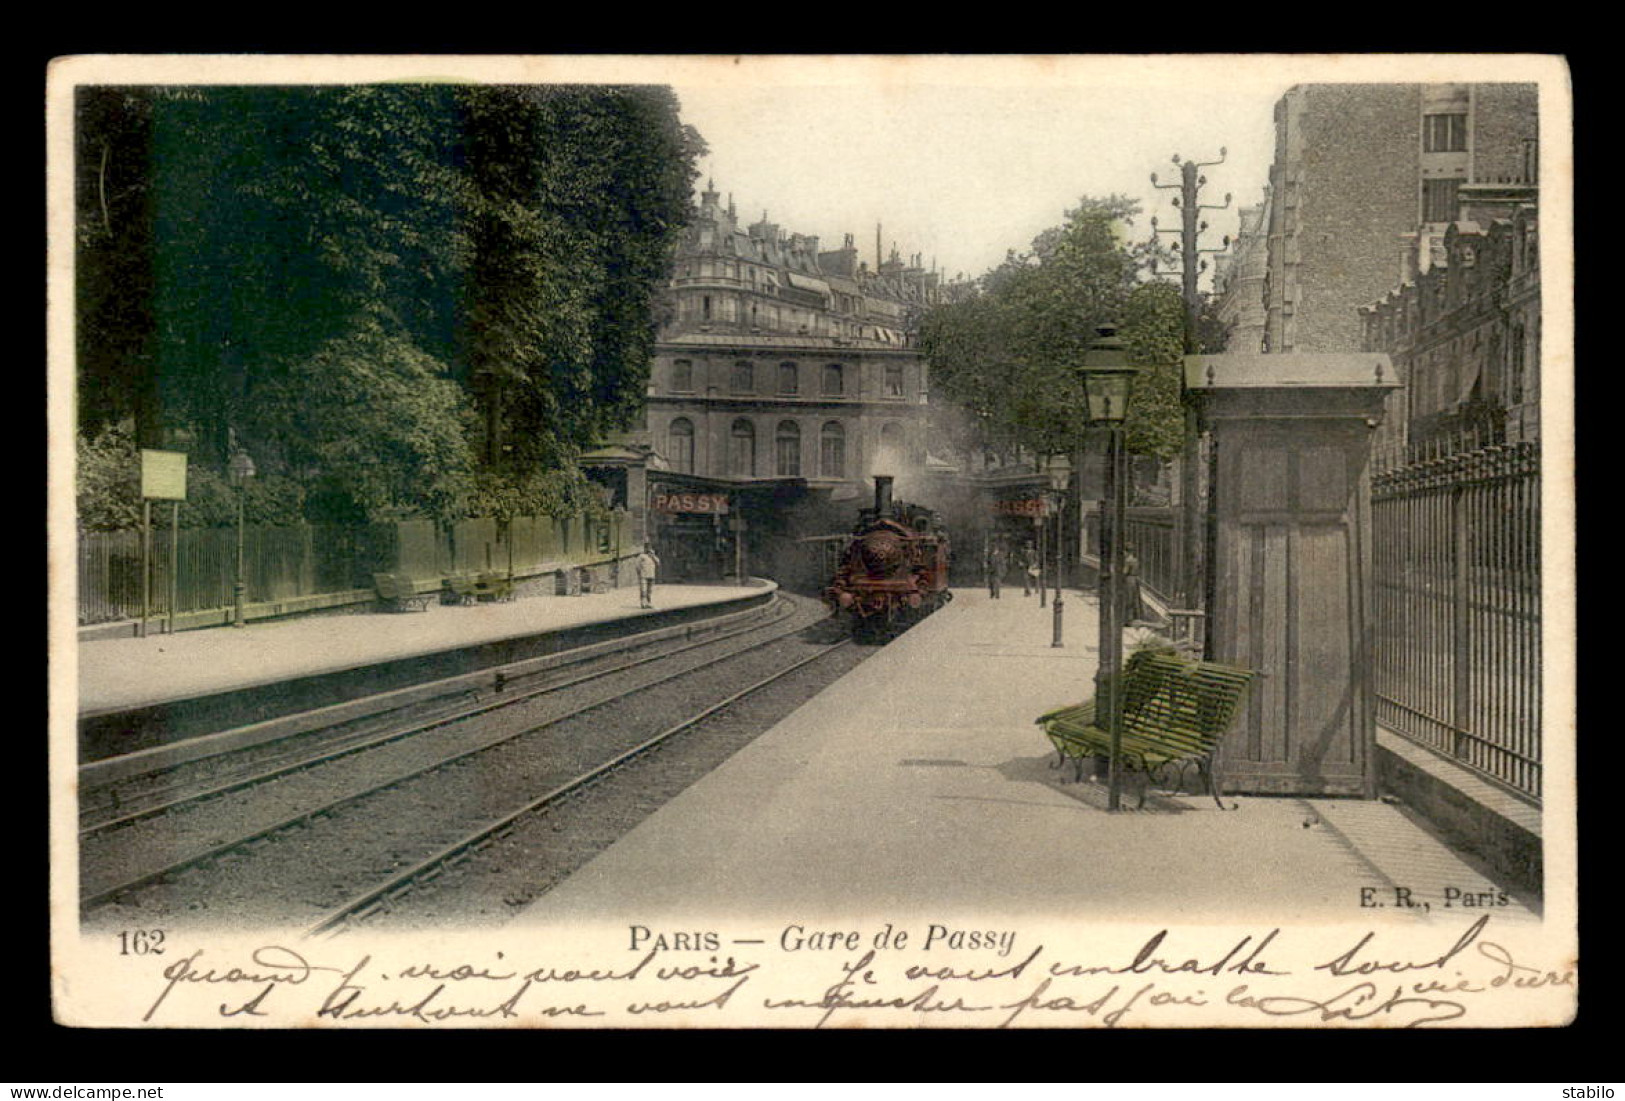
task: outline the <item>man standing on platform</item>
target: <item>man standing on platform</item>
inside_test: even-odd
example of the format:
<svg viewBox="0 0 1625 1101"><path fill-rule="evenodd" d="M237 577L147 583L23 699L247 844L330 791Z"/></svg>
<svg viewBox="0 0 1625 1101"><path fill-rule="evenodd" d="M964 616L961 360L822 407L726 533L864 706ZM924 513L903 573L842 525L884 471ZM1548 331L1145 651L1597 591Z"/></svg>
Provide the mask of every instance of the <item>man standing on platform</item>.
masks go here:
<svg viewBox="0 0 1625 1101"><path fill-rule="evenodd" d="M1123 580L1120 590L1123 602L1119 622L1126 627L1150 622L1143 598L1141 581L1138 575L1138 559L1133 553L1125 549L1123 572Z"/></svg>
<svg viewBox="0 0 1625 1101"><path fill-rule="evenodd" d="M646 542L641 553L637 556L635 564L639 586L640 608L652 608L652 591L659 565L659 560L652 549L652 545Z"/></svg>
<svg viewBox="0 0 1625 1101"><path fill-rule="evenodd" d="M1032 542L1028 541L1024 544L1020 559L1020 567L1022 574L1024 590L1024 596L1030 596L1035 590L1038 574L1038 558Z"/></svg>
<svg viewBox="0 0 1625 1101"><path fill-rule="evenodd" d="M1000 599L1003 575L1006 568L1006 555L1001 543L994 542L990 549L987 562L989 591L990 597L994 599Z"/></svg>

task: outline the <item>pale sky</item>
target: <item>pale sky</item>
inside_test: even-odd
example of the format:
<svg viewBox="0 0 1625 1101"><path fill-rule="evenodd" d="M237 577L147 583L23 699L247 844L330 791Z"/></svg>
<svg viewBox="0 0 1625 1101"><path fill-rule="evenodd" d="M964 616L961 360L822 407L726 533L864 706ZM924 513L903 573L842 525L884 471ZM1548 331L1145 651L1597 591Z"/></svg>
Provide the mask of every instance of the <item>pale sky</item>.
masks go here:
<svg viewBox="0 0 1625 1101"><path fill-rule="evenodd" d="M1234 194L1230 210L1206 212L1202 246L1216 248L1237 226L1236 208L1261 199L1274 149L1273 105L1288 85L1272 82L1228 88L1091 83L1081 70L1072 81L1022 80L1019 66L1011 83L956 83L940 73L924 83L718 86L675 85L683 119L697 128L711 148L700 167L726 199L731 192L744 225L767 215L787 232L816 233L824 250L839 247L846 232L854 235L860 258L874 264L877 221L888 256L894 243L905 260L915 253L947 275L978 276L1003 260L1007 249L1024 250L1082 197L1121 193L1140 200L1144 211L1131 231L1133 239L1147 239L1153 213L1165 229L1180 224L1169 192L1152 188L1151 173L1167 184L1180 178L1171 154L1217 162L1221 146L1228 151L1224 164L1204 169L1203 202L1222 205L1226 191Z"/></svg>
<svg viewBox="0 0 1625 1101"><path fill-rule="evenodd" d="M881 223L885 253L895 244L905 259L917 253L947 275L979 276L1063 218L1080 197L1122 193L1141 200L1144 209L1131 234L1145 240L1153 213L1166 228L1179 224L1171 192L1152 189L1151 172L1167 183L1179 176L1171 154L1212 162L1227 147L1226 164L1205 169L1204 201L1219 205L1232 192L1231 209L1207 213L1202 245L1216 249L1237 224L1236 208L1260 201L1274 150L1273 106L1294 83L1543 79L1558 88L1567 77L1560 59L1481 55L1057 55L722 56L678 55L185 57L87 56L53 64L53 83L286 83L416 79L473 79L498 83L552 82L665 84L677 90L683 118L701 132L712 150L700 166L749 225L766 213L787 232L814 233L828 250L853 233L861 258L873 263L876 222ZM1561 96L1542 97L1546 133L1567 133L1569 118ZM66 140L71 96L53 100L59 143Z"/></svg>

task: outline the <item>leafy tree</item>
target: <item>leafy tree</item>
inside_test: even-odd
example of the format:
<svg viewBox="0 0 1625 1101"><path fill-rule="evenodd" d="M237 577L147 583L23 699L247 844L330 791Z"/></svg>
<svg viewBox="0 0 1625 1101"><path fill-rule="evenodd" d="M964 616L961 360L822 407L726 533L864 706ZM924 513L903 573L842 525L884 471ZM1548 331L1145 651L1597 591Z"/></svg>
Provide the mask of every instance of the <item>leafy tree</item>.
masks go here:
<svg viewBox="0 0 1625 1101"><path fill-rule="evenodd" d="M76 441L76 479L75 484L78 524L82 530L120 530L137 526L140 520L138 451L132 424L128 421L102 425L91 434L81 433Z"/></svg>
<svg viewBox="0 0 1625 1101"><path fill-rule="evenodd" d="M79 420L91 437L125 423L144 445L157 446L159 417L151 342L153 327L150 187L147 173L153 109L150 91L96 86L76 92L76 348L79 382L77 398Z"/></svg>
<svg viewBox="0 0 1625 1101"><path fill-rule="evenodd" d="M700 139L677 121L677 104L668 89L557 87L467 89L460 95L465 117L464 205L473 260L464 329L467 374L484 407L482 449L486 462L500 471L565 470L577 451L628 423L643 401L656 327L651 304L669 272L678 232L686 221Z"/></svg>
<svg viewBox="0 0 1625 1101"><path fill-rule="evenodd" d="M1168 282L1156 282L1138 285L1125 302L1122 330L1131 363L1139 367L1125 423L1125 447L1130 453L1151 456L1167 462L1180 453L1184 439L1183 384L1184 326L1185 322L1183 297L1179 288Z"/></svg>
<svg viewBox="0 0 1625 1101"><path fill-rule="evenodd" d="M139 476L140 460L133 425L129 420L104 425L90 433L82 433L77 440L76 498L79 528L88 531L126 530L139 526L141 512ZM237 523L237 491L223 474L211 468L188 463L186 498L178 509L181 528L229 526ZM249 480L243 488L245 521L252 524L293 525L303 520L305 490L301 483L284 475L270 474ZM166 525L169 512L167 507L154 510L154 526Z"/></svg>
<svg viewBox="0 0 1625 1101"><path fill-rule="evenodd" d="M420 513L445 521L462 514L474 469L465 434L470 412L464 392L444 374L442 366L404 337L369 327L327 343L296 363L267 388L265 410L257 424L268 440L278 441L277 460L310 488L307 512L313 519L328 522L357 522L399 514ZM332 379L343 379L343 386L327 385Z"/></svg>
<svg viewBox="0 0 1625 1101"><path fill-rule="evenodd" d="M299 400L283 383L324 346L364 329L389 330L442 356L449 346L451 307L444 290L456 283L455 211L448 191L452 114L449 89L363 88L207 88L160 95L153 127L152 157L155 354L166 424L190 428L212 460L225 463L232 433L256 454L275 452L262 421L272 399ZM345 388L350 380L339 374L313 382L322 388Z"/></svg>
<svg viewBox="0 0 1625 1101"><path fill-rule="evenodd" d="M982 278L978 295L931 311L922 322L921 341L942 394L972 411L990 447L1007 455L1024 450L1046 455L1074 450L1084 395L1075 368L1103 322L1122 320L1136 285L1136 262L1121 241L1122 229L1137 215L1137 205L1124 196L1103 199L1084 198L1061 225L1038 235L1027 254L1009 253L1005 262Z"/></svg>
<svg viewBox="0 0 1625 1101"><path fill-rule="evenodd" d="M1063 224L1040 233L1027 254L1009 253L1005 262L985 275L971 298L937 307L923 319L920 339L940 394L965 410L979 431L981 444L1008 456L1023 451L1039 455L1070 453L1075 449L1086 403L1076 368L1103 323L1117 323L1131 362L1141 367L1125 426L1128 451L1166 461L1179 453L1184 435L1181 374L1184 349L1184 312L1179 288L1167 282L1141 282L1141 266L1149 246L1125 244L1126 230L1138 214L1137 203L1120 195L1101 199L1084 198ZM1222 351L1223 327L1204 312L1198 329L1204 351Z"/></svg>
<svg viewBox="0 0 1625 1101"><path fill-rule="evenodd" d="M572 461L581 448L626 423L641 401L654 330L651 304L686 216L700 139L679 123L673 94L660 88L379 85L299 88L223 87L89 90L81 97L78 160L81 427L93 437L100 425L132 420L145 447L185 440L197 466L224 466L234 446L247 446L265 477L293 477L313 519L355 519L413 511L444 519L517 501L567 508L584 494Z"/></svg>

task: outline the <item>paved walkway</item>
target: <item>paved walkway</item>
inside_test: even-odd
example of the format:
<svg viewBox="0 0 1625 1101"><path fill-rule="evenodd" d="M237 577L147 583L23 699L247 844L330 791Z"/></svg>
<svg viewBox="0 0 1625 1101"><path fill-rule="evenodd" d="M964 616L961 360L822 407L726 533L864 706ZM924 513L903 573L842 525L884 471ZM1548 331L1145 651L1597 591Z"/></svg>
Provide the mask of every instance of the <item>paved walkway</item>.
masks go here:
<svg viewBox="0 0 1625 1101"><path fill-rule="evenodd" d="M1419 916L1391 907L1395 886L1441 907L1445 890L1494 890L1491 881L1392 805L1354 800L1240 797L1240 811L1220 811L1207 796L1149 800L1144 810L1107 814L1103 785L1066 782L1033 718L1048 708L1092 695L1097 625L1093 597L1067 594L1063 648L1053 648L1050 612L1008 587L998 602L973 589L883 649L643 823L518 917L518 924L607 921L692 922L711 916L805 920L893 913L1118 918L1321 920ZM1498 920L1537 921L1517 903L1495 910ZM1362 888L1391 904L1381 911L1360 907Z"/></svg>
<svg viewBox="0 0 1625 1101"><path fill-rule="evenodd" d="M641 617L635 585L603 593L568 597L539 597L467 606L431 605L425 612L372 612L251 622L241 629L227 627L86 642L77 647L80 714L154 703L292 679L296 677L608 620ZM655 589L657 610L742 599L762 591L735 586L661 585Z"/></svg>

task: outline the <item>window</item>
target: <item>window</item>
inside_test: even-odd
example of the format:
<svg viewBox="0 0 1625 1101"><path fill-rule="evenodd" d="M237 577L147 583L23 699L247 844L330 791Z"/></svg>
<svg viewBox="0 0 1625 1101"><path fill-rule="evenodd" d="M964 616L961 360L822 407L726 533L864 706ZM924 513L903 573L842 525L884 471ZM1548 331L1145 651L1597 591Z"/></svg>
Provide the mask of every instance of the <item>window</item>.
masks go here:
<svg viewBox="0 0 1625 1101"><path fill-rule="evenodd" d="M824 367L822 379L822 392L826 395L840 395L844 393L844 371L841 364L829 364Z"/></svg>
<svg viewBox="0 0 1625 1101"><path fill-rule="evenodd" d="M702 318L709 321L712 317L712 300L710 295L703 296L702 303Z"/></svg>
<svg viewBox="0 0 1625 1101"><path fill-rule="evenodd" d="M736 362L733 367L731 377L731 390L736 393L752 393L754 389L754 375L752 361L742 360Z"/></svg>
<svg viewBox="0 0 1625 1101"><path fill-rule="evenodd" d="M729 473L737 477L753 477L755 469L755 432L750 420L738 419L733 422L730 436Z"/></svg>
<svg viewBox="0 0 1625 1101"><path fill-rule="evenodd" d="M902 397L904 393L904 377L902 364L888 364L885 368L884 376L885 396L890 397Z"/></svg>
<svg viewBox="0 0 1625 1101"><path fill-rule="evenodd" d="M782 477L799 477L801 473L801 430L795 421L781 421L777 428L775 437L776 475Z"/></svg>
<svg viewBox="0 0 1625 1101"><path fill-rule="evenodd" d="M798 367L795 362L782 362L779 366L779 380L778 391L782 394L797 394L799 390L799 376Z"/></svg>
<svg viewBox="0 0 1625 1101"><path fill-rule="evenodd" d="M674 360L672 365L671 386L674 391L688 392L694 390L692 361L684 359Z"/></svg>
<svg viewBox="0 0 1625 1101"><path fill-rule="evenodd" d="M673 470L680 473L694 473L694 426L687 418L678 418L671 423L669 430L669 459Z"/></svg>
<svg viewBox="0 0 1625 1101"><path fill-rule="evenodd" d="M825 424L822 429L820 439L820 476L827 478L840 478L845 477L844 430L840 423L831 421Z"/></svg>
<svg viewBox="0 0 1625 1101"><path fill-rule="evenodd" d="M1457 190L1462 180L1453 178L1452 179L1424 179L1423 184L1422 207L1422 221L1426 223L1452 222L1456 220L1458 208L1457 199Z"/></svg>
<svg viewBox="0 0 1625 1101"><path fill-rule="evenodd" d="M1423 117L1424 152L1465 152L1467 148L1467 114L1431 114Z"/></svg>

